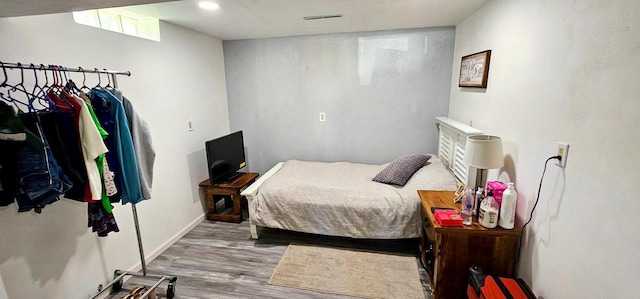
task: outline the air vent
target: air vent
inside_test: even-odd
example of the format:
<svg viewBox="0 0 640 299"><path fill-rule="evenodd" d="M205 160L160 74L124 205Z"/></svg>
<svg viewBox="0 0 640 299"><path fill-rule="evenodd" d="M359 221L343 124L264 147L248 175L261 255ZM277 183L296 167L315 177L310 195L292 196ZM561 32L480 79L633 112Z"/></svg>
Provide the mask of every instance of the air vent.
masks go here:
<svg viewBox="0 0 640 299"><path fill-rule="evenodd" d="M330 15L312 16L308 16L302 18L305 20L312 20L325 19L336 18L340 18L344 15L340 14L335 14L337 15Z"/></svg>

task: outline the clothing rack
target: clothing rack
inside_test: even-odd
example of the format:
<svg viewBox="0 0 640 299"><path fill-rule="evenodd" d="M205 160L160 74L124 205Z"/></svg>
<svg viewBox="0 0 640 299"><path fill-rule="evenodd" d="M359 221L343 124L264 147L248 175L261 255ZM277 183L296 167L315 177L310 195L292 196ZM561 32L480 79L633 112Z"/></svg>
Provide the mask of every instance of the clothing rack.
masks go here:
<svg viewBox="0 0 640 299"><path fill-rule="evenodd" d="M131 203L132 210L137 238L141 264L143 273L132 272L119 270L114 270L114 279L104 287L98 286L99 292L93 295L91 299L96 298L111 286L114 291L119 291L122 286L124 276L134 276L152 278L159 280L141 296L136 298L146 298L161 284L165 281L169 282L166 295L167 298L173 298L175 294L175 285L177 280L177 276L163 275L156 275L147 273L145 257L142 242L136 204ZM47 65L41 64L37 65L32 63L28 64L16 63L8 63L0 62L0 67L3 69L5 84L8 77L5 69L21 69L21 71L27 69L34 70L34 76L36 71L40 71L44 72L49 71L61 73L68 72L81 73L85 74L88 73L97 74L100 81L100 74L105 74L110 77L110 83L112 82L114 88L118 88L117 79L117 75L122 75L131 76L131 72L127 71L119 71L103 69L85 69L81 67L75 68L69 68L58 65ZM21 73L22 79L22 83L24 83L24 73Z"/></svg>

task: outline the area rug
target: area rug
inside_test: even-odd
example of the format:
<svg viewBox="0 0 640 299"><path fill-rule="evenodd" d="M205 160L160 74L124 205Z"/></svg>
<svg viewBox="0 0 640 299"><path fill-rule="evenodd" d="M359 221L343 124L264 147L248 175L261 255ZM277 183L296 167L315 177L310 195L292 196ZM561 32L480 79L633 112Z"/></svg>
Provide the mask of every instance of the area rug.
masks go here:
<svg viewBox="0 0 640 299"><path fill-rule="evenodd" d="M276 268L268 283L274 285L366 298L425 298L419 274L417 261L415 256L400 255L356 250L352 249L290 244Z"/></svg>

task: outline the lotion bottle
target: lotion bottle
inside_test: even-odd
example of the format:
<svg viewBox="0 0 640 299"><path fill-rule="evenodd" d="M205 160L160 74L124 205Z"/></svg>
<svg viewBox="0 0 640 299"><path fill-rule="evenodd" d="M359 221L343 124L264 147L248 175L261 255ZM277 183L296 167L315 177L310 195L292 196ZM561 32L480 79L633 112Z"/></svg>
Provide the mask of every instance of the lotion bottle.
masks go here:
<svg viewBox="0 0 640 299"><path fill-rule="evenodd" d="M484 227L489 228L495 228L498 223L498 217L499 207L497 202L493 196L493 190L489 190L486 198L484 198L480 206L479 215L479 224Z"/></svg>
<svg viewBox="0 0 640 299"><path fill-rule="evenodd" d="M500 217L498 225L503 228L508 229L513 229L515 222L515 216L517 197L517 193L514 187L514 183L508 183L508 188L504 191L502 199L502 203L500 209Z"/></svg>

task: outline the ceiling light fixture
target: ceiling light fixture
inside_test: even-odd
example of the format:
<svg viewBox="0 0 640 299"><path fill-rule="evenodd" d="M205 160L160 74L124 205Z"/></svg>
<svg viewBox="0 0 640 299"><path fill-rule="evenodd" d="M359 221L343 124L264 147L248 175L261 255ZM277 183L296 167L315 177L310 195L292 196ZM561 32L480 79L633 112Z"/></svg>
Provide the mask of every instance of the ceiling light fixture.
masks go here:
<svg viewBox="0 0 640 299"><path fill-rule="evenodd" d="M199 7L203 9L212 10L219 9L220 6L217 3L208 1L202 1L200 2L199 3Z"/></svg>

